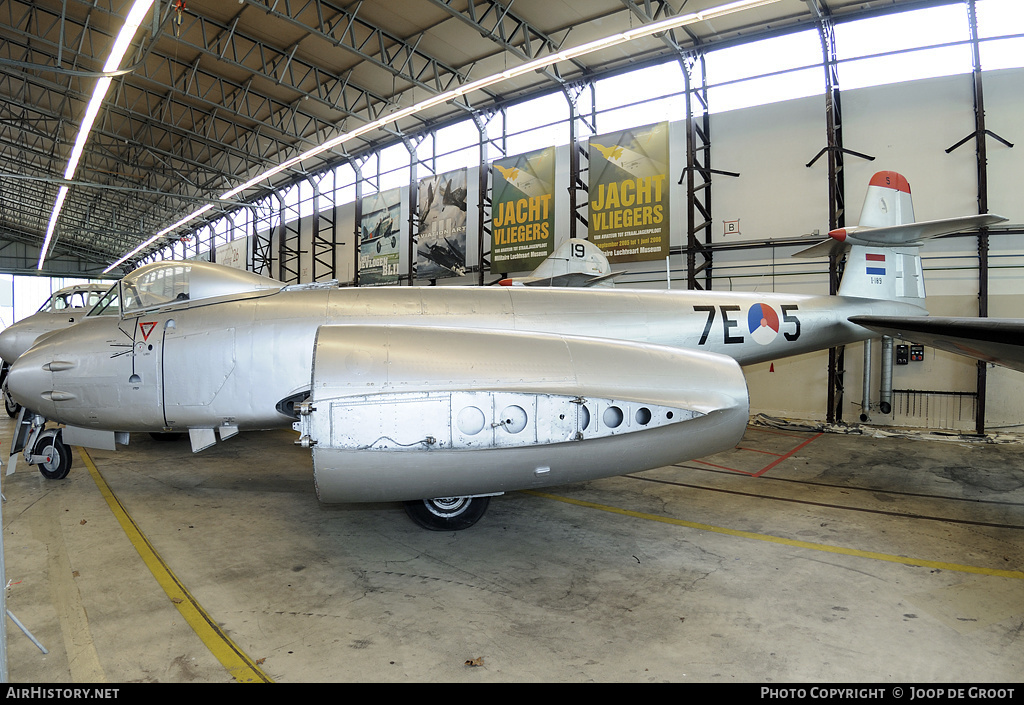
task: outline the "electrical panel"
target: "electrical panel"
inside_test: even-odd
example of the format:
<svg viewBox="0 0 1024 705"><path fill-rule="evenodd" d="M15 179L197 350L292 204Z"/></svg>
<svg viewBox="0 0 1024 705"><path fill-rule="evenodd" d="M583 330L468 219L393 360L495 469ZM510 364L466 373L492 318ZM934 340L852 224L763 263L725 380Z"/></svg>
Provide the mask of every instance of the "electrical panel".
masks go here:
<svg viewBox="0 0 1024 705"><path fill-rule="evenodd" d="M904 344L895 345L895 365L905 365L909 364L909 346Z"/></svg>

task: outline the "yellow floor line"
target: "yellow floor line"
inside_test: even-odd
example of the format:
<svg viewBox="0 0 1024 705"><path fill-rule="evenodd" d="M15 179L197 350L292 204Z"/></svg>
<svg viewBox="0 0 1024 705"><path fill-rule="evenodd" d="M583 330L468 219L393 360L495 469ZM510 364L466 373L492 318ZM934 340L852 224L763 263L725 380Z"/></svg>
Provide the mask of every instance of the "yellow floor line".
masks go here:
<svg viewBox="0 0 1024 705"><path fill-rule="evenodd" d="M106 483L95 464L84 448L79 448L81 456L102 495L131 542L159 584L186 621L218 660L235 680L242 683L262 682L267 683L273 682L221 629L178 579L162 559Z"/></svg>
<svg viewBox="0 0 1024 705"><path fill-rule="evenodd" d="M968 573L1019 579L1024 579L1024 572L1018 571L994 569L886 554L789 539L693 522L656 515L638 512L600 504L536 491L525 491L529 494L570 504L636 518L754 540L764 541L788 546L908 565Z"/></svg>

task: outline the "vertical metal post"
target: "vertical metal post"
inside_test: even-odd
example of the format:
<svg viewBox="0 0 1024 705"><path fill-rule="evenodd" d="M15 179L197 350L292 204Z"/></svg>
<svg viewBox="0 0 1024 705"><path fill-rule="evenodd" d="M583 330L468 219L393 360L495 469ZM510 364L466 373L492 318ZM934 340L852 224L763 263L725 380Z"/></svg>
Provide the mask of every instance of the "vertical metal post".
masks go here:
<svg viewBox="0 0 1024 705"><path fill-rule="evenodd" d="M477 232L479 257L478 276L478 285L483 286L485 282L485 264L486 260L485 245L489 245L491 232L490 224L492 200L490 193L490 159L489 146L493 143L488 134L488 124L500 113L496 112L483 113L476 111L473 115L474 122L478 130L479 143L478 204L477 202L478 222ZM496 146L504 157L504 145Z"/></svg>
<svg viewBox="0 0 1024 705"><path fill-rule="evenodd" d="M710 131L710 117L708 107L705 58L702 52L698 51L679 57L684 77L686 120L686 146L687 162L685 174L687 189L687 239L685 244L687 269L687 289L711 290L713 260L711 247L712 239L711 195L712 179ZM694 100L699 104L700 116L694 117ZM695 82L694 73L699 66L699 75ZM699 236L703 232L703 241Z"/></svg>
<svg viewBox="0 0 1024 705"><path fill-rule="evenodd" d="M321 190L321 182L328 178L335 179L333 172L308 179L314 190L314 208L312 238L312 268L311 277L314 282L329 280L337 278L337 265L336 256L338 225L338 218L335 195L337 190L332 186L330 199Z"/></svg>
<svg viewBox="0 0 1024 705"><path fill-rule="evenodd" d="M581 204L578 194L588 192L588 185L583 179L583 173L590 167L584 168L584 160L589 158L588 148L583 145L579 131L579 125L582 124L589 128L590 133L588 137L596 133L596 113L593 83L562 85L562 90L569 105L569 145L570 153L568 194L570 215L569 228L569 238L578 237L578 224L588 227L588 218L582 214L583 209L589 207L588 196ZM591 109L589 122L579 109L579 101L584 91L589 90L591 94Z"/></svg>
<svg viewBox="0 0 1024 705"><path fill-rule="evenodd" d="M417 149L424 136L416 138L402 137L410 157L408 207L409 216L408 220L409 242L408 282L410 287L415 285L417 248L419 223L418 178L418 171L419 159ZM432 159L430 166L431 172L436 173L436 163Z"/></svg>
<svg viewBox="0 0 1024 705"><path fill-rule="evenodd" d="M279 274L278 279L286 284L300 283L301 275L300 255L301 241L301 202L296 198L294 209L288 205L285 197L279 195L279 202L278 258ZM289 222L288 213L294 210L295 217ZM291 188L299 189L298 183Z"/></svg>
<svg viewBox="0 0 1024 705"><path fill-rule="evenodd" d="M975 137L977 161L978 203L978 214L988 214L987 181L987 155L984 98L975 0L968 0L967 5L971 36L973 56L973 92L975 116ZM989 239L987 227L979 229L978 240L979 278L979 317L988 317L989 259ZM987 381L987 362L979 360L977 364L977 385L976 432L979 436L985 434L985 425Z"/></svg>
<svg viewBox="0 0 1024 705"><path fill-rule="evenodd" d="M351 164L355 176L354 215L354 257L353 286L359 287L361 242L362 236L361 226L363 214L362 213L363 198L362 191L362 167L363 161L353 161Z"/></svg>
<svg viewBox="0 0 1024 705"><path fill-rule="evenodd" d="M281 200L276 191L271 193L268 197L253 204L252 241L252 271L270 277L274 276L272 268L273 257L272 250L272 228L274 208L271 199ZM259 228L262 223L267 224L266 233L261 239L259 235Z"/></svg>
<svg viewBox="0 0 1024 705"><path fill-rule="evenodd" d="M819 33L822 45L825 76L825 100L827 141L829 208L829 230L845 227L845 198L843 164L844 157L842 131L841 105L833 24L829 17L822 17L819 23ZM841 423L844 385L845 345L829 349L828 388L828 403L826 418L828 423ZM830 258L830 294L837 294L843 268L842 255L833 254Z"/></svg>

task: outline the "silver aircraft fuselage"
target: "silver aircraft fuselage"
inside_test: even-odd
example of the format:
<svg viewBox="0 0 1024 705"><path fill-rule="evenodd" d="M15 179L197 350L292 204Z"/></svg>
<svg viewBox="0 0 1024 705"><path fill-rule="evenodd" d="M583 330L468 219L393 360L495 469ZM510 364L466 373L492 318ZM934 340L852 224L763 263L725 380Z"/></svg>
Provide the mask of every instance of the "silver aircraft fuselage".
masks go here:
<svg viewBox="0 0 1024 705"><path fill-rule="evenodd" d="M921 308L899 302L829 296L678 291L509 288L399 287L358 289L336 288L254 293L176 304L121 316L92 316L70 329L53 333L20 357L11 374L10 388L15 400L54 421L85 427L122 431L180 430L230 424L242 430L288 427L295 419L281 403L310 391L313 347L320 326L336 324L384 325L546 333L653 344L723 354L744 365L786 357L872 337L870 332L846 320L851 315L920 315ZM513 345L506 352L510 369L515 367L517 351Z"/></svg>

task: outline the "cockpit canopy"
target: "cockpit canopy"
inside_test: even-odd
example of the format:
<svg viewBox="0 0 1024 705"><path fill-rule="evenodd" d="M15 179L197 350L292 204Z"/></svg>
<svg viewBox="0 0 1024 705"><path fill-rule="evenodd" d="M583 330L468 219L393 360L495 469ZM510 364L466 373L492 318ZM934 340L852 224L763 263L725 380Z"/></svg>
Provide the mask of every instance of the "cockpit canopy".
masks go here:
<svg viewBox="0 0 1024 705"><path fill-rule="evenodd" d="M63 288L55 292L51 296L39 309L37 313L53 313L71 309L87 309L92 308L109 288L109 284L80 284Z"/></svg>
<svg viewBox="0 0 1024 705"><path fill-rule="evenodd" d="M280 290L283 286L281 282L250 272L200 261L164 261L144 266L126 275L110 290L88 315L92 316L116 314L129 315L136 312L178 304L256 292Z"/></svg>

